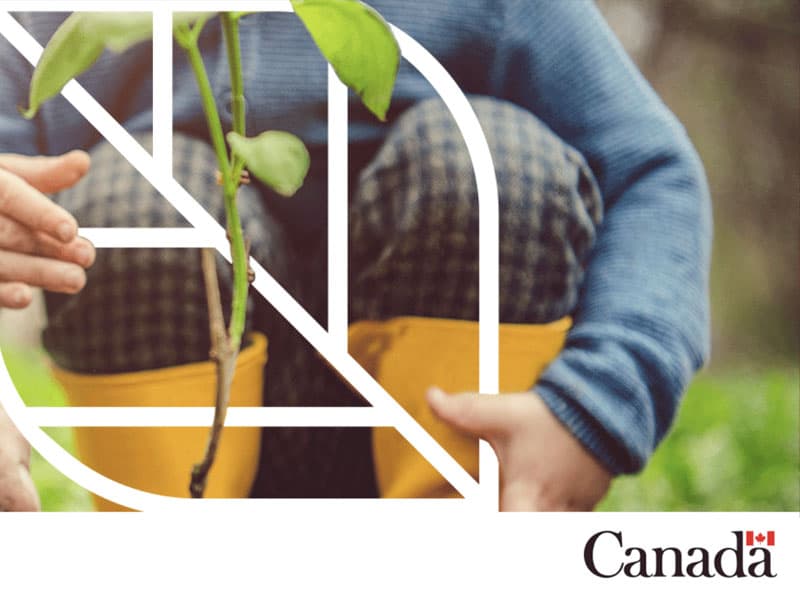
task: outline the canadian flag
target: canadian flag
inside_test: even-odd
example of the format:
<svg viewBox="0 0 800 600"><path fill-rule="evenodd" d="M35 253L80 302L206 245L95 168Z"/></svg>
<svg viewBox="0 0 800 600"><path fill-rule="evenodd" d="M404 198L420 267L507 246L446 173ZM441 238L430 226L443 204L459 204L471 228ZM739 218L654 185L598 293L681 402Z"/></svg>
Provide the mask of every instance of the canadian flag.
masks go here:
<svg viewBox="0 0 800 600"><path fill-rule="evenodd" d="M746 533L746 545L751 546L757 543L760 545L765 543L769 546L773 546L775 542L775 531L767 531L766 534L760 532L748 531Z"/></svg>

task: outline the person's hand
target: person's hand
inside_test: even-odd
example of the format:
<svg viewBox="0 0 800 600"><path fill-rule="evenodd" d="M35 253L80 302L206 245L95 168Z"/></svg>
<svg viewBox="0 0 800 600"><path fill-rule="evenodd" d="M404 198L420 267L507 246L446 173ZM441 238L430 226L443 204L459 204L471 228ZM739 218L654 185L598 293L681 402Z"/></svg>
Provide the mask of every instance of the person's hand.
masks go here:
<svg viewBox="0 0 800 600"><path fill-rule="evenodd" d="M428 391L427 400L435 415L458 430L488 440L497 455L500 466L500 511L552 511L591 510L605 496L611 481L610 474L555 417L539 396L531 392L495 395L482 395L470 393L447 395L435 387Z"/></svg>
<svg viewBox="0 0 800 600"><path fill-rule="evenodd" d="M86 281L85 269L94 262L95 250L88 241L77 237L78 223L68 212L56 205L44 195L71 187L85 175L89 168L89 155L76 151L57 157L29 157L11 154L0 154L0 308L24 308L32 301L32 287L40 287L54 292L75 293L82 289ZM39 499L29 472L30 447L0 407L0 511L39 510Z"/></svg>
<svg viewBox="0 0 800 600"><path fill-rule="evenodd" d="M39 499L29 471L30 448L27 442L10 421L0 405L0 511L35 511L40 509Z"/></svg>
<svg viewBox="0 0 800 600"><path fill-rule="evenodd" d="M80 151L74 151L58 157L29 157L11 154L0 154L0 307L24 308L32 301L32 287L40 287L54 292L75 293L81 290L87 281L84 269L94 264L95 250L87 240L77 237L78 225L74 218L44 195L71 187L85 175L90 165L89 155Z"/></svg>

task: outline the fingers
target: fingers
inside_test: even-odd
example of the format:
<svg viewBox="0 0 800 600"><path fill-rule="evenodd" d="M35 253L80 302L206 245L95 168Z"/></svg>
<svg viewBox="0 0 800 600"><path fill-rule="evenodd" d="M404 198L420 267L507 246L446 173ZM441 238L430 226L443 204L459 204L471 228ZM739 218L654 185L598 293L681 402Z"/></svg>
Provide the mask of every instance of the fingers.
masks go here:
<svg viewBox="0 0 800 600"><path fill-rule="evenodd" d="M4 169L0 169L0 214L36 232L41 232L65 243L72 241L77 234L78 228L76 220L65 210L54 203L40 192L18 176Z"/></svg>
<svg viewBox="0 0 800 600"><path fill-rule="evenodd" d="M508 397L503 396L483 395L471 393L448 395L438 388L429 388L427 395L428 403L435 415L452 426L464 432L485 438L500 434L506 434L514 427L517 411L514 405L508 401Z"/></svg>
<svg viewBox="0 0 800 600"><path fill-rule="evenodd" d="M26 466L18 463L15 467L6 468L0 464L0 511L40 511L40 502L33 482Z"/></svg>
<svg viewBox="0 0 800 600"><path fill-rule="evenodd" d="M33 231L11 219L0 215L0 249L9 250L21 253L42 256L72 262L86 268L90 267L93 263L95 258L95 250L89 241L82 238L76 238L65 244L45 234Z"/></svg>
<svg viewBox="0 0 800 600"><path fill-rule="evenodd" d="M86 276L84 270L77 265L49 258L44 258L0 250L0 279L6 282L21 283L43 288L50 291L65 293L76 293L82 289L86 282Z"/></svg>
<svg viewBox="0 0 800 600"><path fill-rule="evenodd" d="M505 511L542 511L591 510L607 492L612 476L552 413L541 398L532 392L492 395L483 395L471 393L448 395L436 388L431 388L426 397L433 413L447 424L461 431L487 440L497 454L500 464L500 510Z"/></svg>
<svg viewBox="0 0 800 600"><path fill-rule="evenodd" d="M565 510L565 506L559 506L548 502L546 498L542 498L537 489L523 481L518 480L510 482L502 482L506 485L501 485L500 504L500 512L536 512L559 511Z"/></svg>
<svg viewBox="0 0 800 600"><path fill-rule="evenodd" d="M0 511L34 511L40 508L39 499L29 472L30 450L28 443L10 421L0 406Z"/></svg>
<svg viewBox="0 0 800 600"><path fill-rule="evenodd" d="M78 224L69 213L52 202L42 192L53 192L75 184L89 169L89 157L85 153L75 151L59 157L28 157L17 155L0 155L0 307L23 308L31 302L32 292L29 286L40 287L54 292L73 293L81 290L87 281L82 268L87 268L94 263L95 250L88 241L77 238Z"/></svg>
<svg viewBox="0 0 800 600"><path fill-rule="evenodd" d="M37 156L33 157L11 154L0 155L0 169L4 169L13 173L41 192L46 194L60 191L73 186L85 175L90 166L90 158L88 154L82 151L73 151L60 156L54 157Z"/></svg>
<svg viewBox="0 0 800 600"><path fill-rule="evenodd" d="M28 285L21 283L0 283L0 307L15 309L21 309L25 308L31 303L33 296L32 290Z"/></svg>

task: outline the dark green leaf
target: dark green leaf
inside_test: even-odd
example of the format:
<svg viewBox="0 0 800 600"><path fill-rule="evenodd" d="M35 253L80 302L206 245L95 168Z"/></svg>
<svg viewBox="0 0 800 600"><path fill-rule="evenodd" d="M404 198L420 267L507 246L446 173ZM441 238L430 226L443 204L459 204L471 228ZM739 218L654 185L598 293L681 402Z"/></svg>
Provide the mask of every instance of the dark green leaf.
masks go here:
<svg viewBox="0 0 800 600"><path fill-rule="evenodd" d="M254 138L247 138L234 132L228 133L227 138L235 156L244 161L250 173L279 194L288 197L293 196L302 185L309 169L310 161L309 153L302 141L294 135L279 131L267 131Z"/></svg>
<svg viewBox="0 0 800 600"><path fill-rule="evenodd" d="M306 27L323 55L333 67L339 78L359 95L366 106L381 120L385 120L400 61L399 47L387 23L374 9L357 0L292 0L293 8Z"/></svg>
<svg viewBox="0 0 800 600"><path fill-rule="evenodd" d="M24 117L30 119L36 114L42 103L58 94L69 81L89 69L97 60L105 48L118 52L122 52L132 46L152 37L152 14L145 12L76 12L69 16L56 31L46 47L34 71L29 92L29 108L22 113ZM175 13L174 24L192 22L211 13Z"/></svg>

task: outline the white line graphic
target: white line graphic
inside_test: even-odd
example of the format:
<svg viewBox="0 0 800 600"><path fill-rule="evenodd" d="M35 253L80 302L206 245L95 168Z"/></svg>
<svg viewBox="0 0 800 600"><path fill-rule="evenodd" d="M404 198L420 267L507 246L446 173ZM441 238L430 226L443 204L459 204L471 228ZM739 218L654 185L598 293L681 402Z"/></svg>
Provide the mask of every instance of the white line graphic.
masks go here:
<svg viewBox="0 0 800 600"><path fill-rule="evenodd" d="M188 227L186 228L83 228L79 229L79 235L89 240L98 248L197 248L214 247L217 241L214 237L194 228Z"/></svg>
<svg viewBox="0 0 800 600"><path fill-rule="evenodd" d="M348 213L348 89L339 79L330 65L328 71L328 323L328 331L346 353L348 348Z"/></svg>
<svg viewBox="0 0 800 600"><path fill-rule="evenodd" d="M153 57L152 64L153 78L153 158L164 177L172 178L173 168L173 95L172 91L173 81L173 54L172 13L169 8L159 7L153 13Z"/></svg>
<svg viewBox="0 0 800 600"><path fill-rule="evenodd" d="M214 408L209 407L28 407L27 414L40 427L207 427L213 419ZM228 427L392 427L392 422L386 416L373 407L230 407L224 424Z"/></svg>
<svg viewBox="0 0 800 600"><path fill-rule="evenodd" d="M479 499L494 511L497 506L497 462L488 445L481 442L481 488L451 456L347 354L340 330L338 338L329 334L256 262L252 260L256 278L254 286L343 377L359 392L467 499ZM465 139L476 171L480 208L480 392L497 393L498 219L497 186L488 145L469 102L449 75L427 51L399 29L393 28L404 54L431 83L453 113ZM230 261L228 244L223 229L89 94L74 81L65 87L63 94L81 113L195 228L194 234L181 233L191 239L181 247L209 246L216 249ZM2 383L10 385L12 392L2 398L10 417L37 449L57 468L83 486L114 501L135 508L162 508L172 505L172 501L118 484L88 469L35 427L25 422L25 407L2 366ZM0 13L0 32L34 65L43 49L8 13ZM97 230L81 231L110 248L136 239L137 247L176 247L165 242L166 235L158 232L154 241L143 242L142 230L125 229L112 234ZM287 2L231 2L225 5L227 10L291 10ZM192 10L201 10L213 3L193 2ZM121 2L114 5L114 10L134 7L133 3ZM134 10L143 10L153 3L137 2ZM43 3L27 2L22 8L29 10ZM92 3L78 3L78 8L98 8ZM159 7L179 7L174 3L158 2ZM159 94L171 93L171 86L162 86Z"/></svg>

